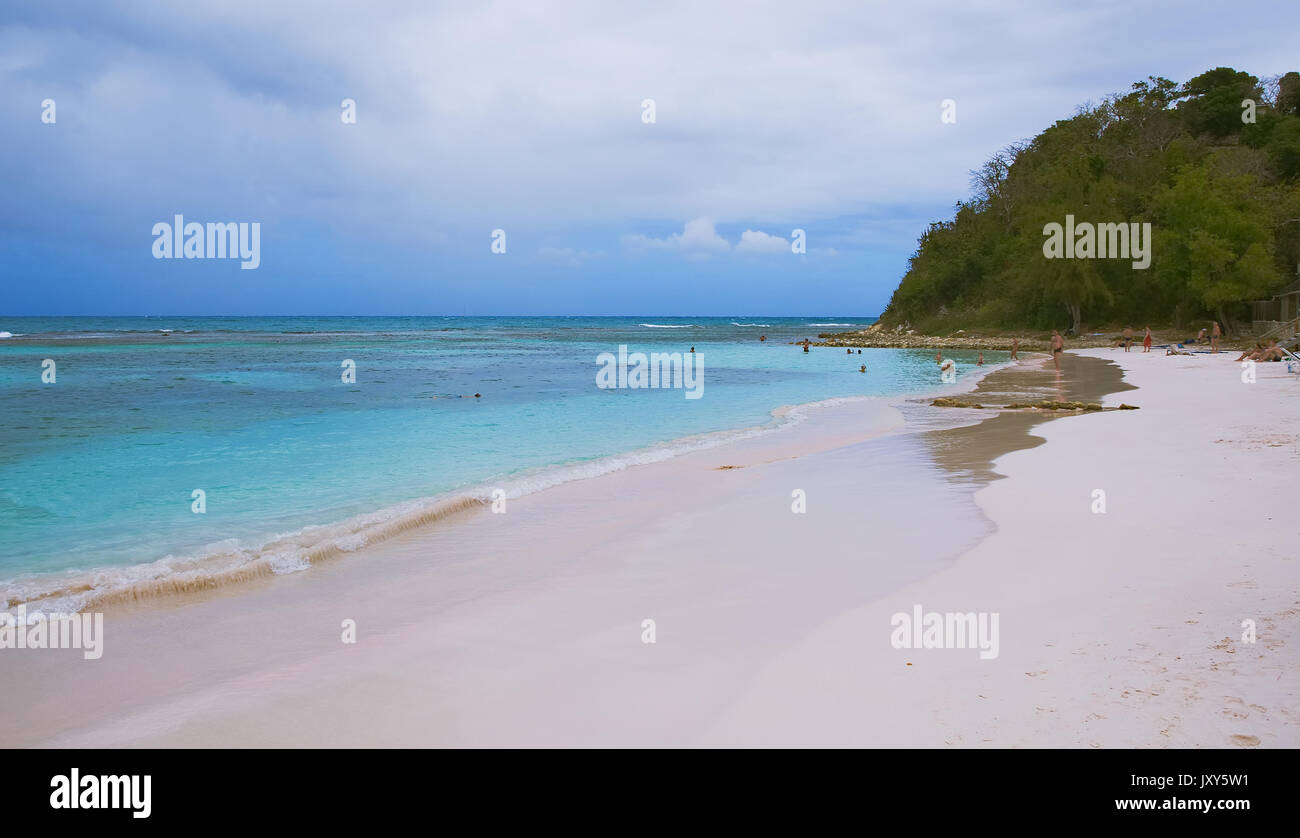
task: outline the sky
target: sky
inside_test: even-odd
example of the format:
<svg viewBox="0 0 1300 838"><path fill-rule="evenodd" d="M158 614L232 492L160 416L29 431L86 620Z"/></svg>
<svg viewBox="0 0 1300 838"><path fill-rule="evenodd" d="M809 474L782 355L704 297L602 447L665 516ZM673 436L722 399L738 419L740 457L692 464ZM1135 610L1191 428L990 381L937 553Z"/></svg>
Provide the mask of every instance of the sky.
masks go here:
<svg viewBox="0 0 1300 838"><path fill-rule="evenodd" d="M969 195L969 173L996 151L1152 74L1180 82L1219 65L1265 77L1300 68L1300 4L1268 2L984 2L559 2L327 2L323 0L192 0L180 3L4 1L0 16L0 315L310 315L447 314L875 315L887 304L923 231ZM155 259L155 225L181 214L187 222L259 223L261 264L253 271L230 259ZM355 102L355 121L344 121L344 99ZM790 245L803 230L804 253Z"/></svg>

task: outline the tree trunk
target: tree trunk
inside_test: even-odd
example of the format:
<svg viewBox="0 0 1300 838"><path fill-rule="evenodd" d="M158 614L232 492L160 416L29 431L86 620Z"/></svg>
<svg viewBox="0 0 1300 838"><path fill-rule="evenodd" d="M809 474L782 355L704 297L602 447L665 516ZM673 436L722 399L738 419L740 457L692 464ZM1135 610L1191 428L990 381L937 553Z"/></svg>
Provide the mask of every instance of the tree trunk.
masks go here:
<svg viewBox="0 0 1300 838"><path fill-rule="evenodd" d="M1067 309L1070 315L1072 322L1072 332L1076 337L1080 334L1081 326L1081 304L1076 302L1067 302Z"/></svg>

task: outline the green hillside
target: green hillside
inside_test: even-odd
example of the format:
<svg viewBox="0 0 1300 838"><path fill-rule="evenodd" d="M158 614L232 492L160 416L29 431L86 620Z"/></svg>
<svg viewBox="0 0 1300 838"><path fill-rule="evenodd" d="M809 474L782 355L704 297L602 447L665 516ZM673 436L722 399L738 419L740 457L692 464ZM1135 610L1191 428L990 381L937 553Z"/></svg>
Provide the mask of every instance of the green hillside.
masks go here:
<svg viewBox="0 0 1300 838"><path fill-rule="evenodd" d="M1228 68L1216 68L1181 85L1155 76L1049 127L1033 139L1008 146L972 174L972 199L956 204L954 219L929 226L881 320L888 326L907 323L928 334L972 327L1015 329L1082 329L1089 325L1162 323L1180 326L1215 317L1231 329L1250 316L1249 301L1265 298L1295 280L1300 262L1300 73L1265 80ZM1152 239L1149 268L1137 270L1129 259L1048 259L1044 254L1045 224L1064 224L1067 215L1089 223L1149 222Z"/></svg>

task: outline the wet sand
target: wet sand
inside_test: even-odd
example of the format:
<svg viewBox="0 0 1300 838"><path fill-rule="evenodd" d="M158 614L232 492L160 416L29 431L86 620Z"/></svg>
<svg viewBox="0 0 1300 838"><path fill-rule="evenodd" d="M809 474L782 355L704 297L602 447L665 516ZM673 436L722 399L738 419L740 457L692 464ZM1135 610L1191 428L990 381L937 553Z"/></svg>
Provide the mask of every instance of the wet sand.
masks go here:
<svg viewBox="0 0 1300 838"><path fill-rule="evenodd" d="M1300 599L1300 565L1295 561L1296 521L1291 504L1293 476L1300 465L1300 389L1280 365L1261 365L1257 384L1244 384L1238 366L1223 356L1175 357L1088 349L1063 363L1091 357L1116 362L1137 391L1105 397L1108 407L1127 401L1143 408L1059 418L1032 429L1047 442L998 457L992 467L1003 476L975 492L976 502L998 529L949 567L826 624L812 637L768 666L705 740L714 745L745 744L761 729L763 744L814 746L1159 748L1296 747L1300 742ZM999 614L998 656L986 660L972 648L895 648L890 638L891 618L919 606L928 612ZM983 470L983 455L959 455L958 469ZM965 429L977 447L978 429Z"/></svg>
<svg viewBox="0 0 1300 838"><path fill-rule="evenodd" d="M1040 597L1068 619L1051 627L1076 647L1108 642L1087 611L1116 591L1078 586L1077 568L1093 564L1086 554L1058 567L1023 563L1051 552L1061 538L1088 538L1080 520L1060 521L1052 486L1087 458L1092 435L1128 434L1149 407L1144 390L1129 398L1145 411L1064 416L929 407L925 400L856 402L818 411L805 423L785 431L546 490L512 502L504 515L477 510L304 572L203 594L116 608L107 613L104 658L83 662L77 653L35 653L5 658L12 713L0 719L0 744L42 746L234 746L944 744L1085 744L1073 718L1056 727L1007 717L993 728L975 704L990 690L1004 702L1044 701L1024 672L1023 598ZM888 644L888 614L916 601L942 606L956 591L962 608L1004 610L1011 630L1002 657L980 668L962 658L904 660ZM1039 358L986 377L974 398L982 402L1027 400L1035 394L1087 401L1122 388L1108 359L1073 356L1059 379ZM1007 468L1027 458L1058 474L1048 479ZM1027 450L1058 427L1069 429L1069 441ZM1142 740L1129 724L1101 745ZM947 422L974 423L947 431L899 432ZM1011 506L981 500L991 491L1014 495ZM357 643L343 643L344 620L355 620ZM991 548L1004 564L982 568L979 557ZM967 707L975 716L946 716L935 707ZM1176 403L1182 391L1168 390L1160 400Z"/></svg>
<svg viewBox="0 0 1300 838"><path fill-rule="evenodd" d="M1054 369L1047 355L1031 356L1026 363L997 370L982 379L967 400L985 405L987 411L1014 403L1050 400L1098 403L1107 395L1137 389L1123 380L1122 370L1106 359L1072 355L1059 375ZM1012 451L1029 449L1043 444L1044 439L1031 433L1036 426L1062 416L1049 411L1017 410L996 413L975 424L958 428L928 432L924 437L936 462L956 478L972 480L981 485L1001 477L992 466L997 458ZM948 408L974 414L974 409Z"/></svg>

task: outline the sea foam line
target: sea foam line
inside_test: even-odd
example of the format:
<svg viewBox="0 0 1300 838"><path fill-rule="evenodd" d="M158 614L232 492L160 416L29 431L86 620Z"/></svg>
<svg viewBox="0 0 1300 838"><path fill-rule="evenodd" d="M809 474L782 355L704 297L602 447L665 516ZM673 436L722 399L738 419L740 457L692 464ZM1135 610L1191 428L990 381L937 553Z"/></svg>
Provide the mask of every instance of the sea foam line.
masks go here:
<svg viewBox="0 0 1300 838"><path fill-rule="evenodd" d="M235 538L217 542L191 556L168 556L148 563L53 573L41 573L0 581L0 608L9 609L25 604L28 609L68 613L177 594L192 593L309 569L313 565L387 540L402 533L491 505L493 492L499 489L511 500L569 482L596 477L638 465L660 462L682 455L776 431L805 420L812 410L880 398L873 396L851 396L775 408L766 424L694 435L619 454L539 468L458 490L403 502L330 524L308 526L245 549Z"/></svg>

